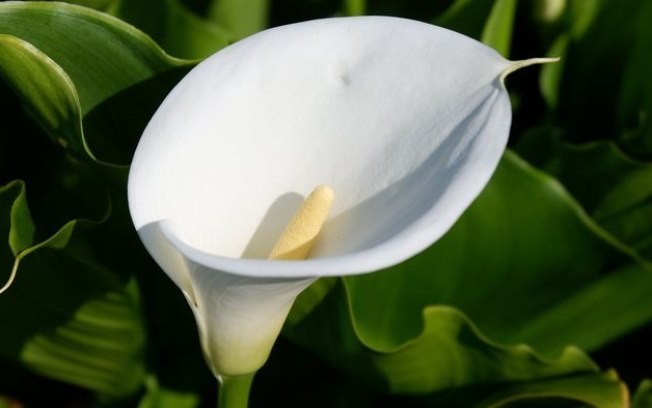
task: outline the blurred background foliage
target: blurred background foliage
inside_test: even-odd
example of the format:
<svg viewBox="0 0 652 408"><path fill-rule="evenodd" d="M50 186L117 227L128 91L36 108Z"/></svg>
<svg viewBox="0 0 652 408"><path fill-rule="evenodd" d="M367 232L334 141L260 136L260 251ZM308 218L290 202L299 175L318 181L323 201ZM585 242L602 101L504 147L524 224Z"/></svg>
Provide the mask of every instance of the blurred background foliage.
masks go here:
<svg viewBox="0 0 652 408"><path fill-rule="evenodd" d="M215 407L216 383L202 360L193 319L179 291L147 256L129 220L125 189L128 164L143 127L167 93L194 64L223 47L262 29L316 18L369 14L405 17L444 26L485 42L510 59L561 55L561 62L517 72L507 80L514 109L510 147L489 186L451 231L430 249L397 267L371 275L318 281L299 298L267 365L256 375L251 406L317 407L534 406L652 407L650 340L652 336L652 75L652 2L635 0L457 0L442 1L404 0L78 0L67 2L0 2L0 236L0 282L14 281L0 297L0 407Z"/></svg>

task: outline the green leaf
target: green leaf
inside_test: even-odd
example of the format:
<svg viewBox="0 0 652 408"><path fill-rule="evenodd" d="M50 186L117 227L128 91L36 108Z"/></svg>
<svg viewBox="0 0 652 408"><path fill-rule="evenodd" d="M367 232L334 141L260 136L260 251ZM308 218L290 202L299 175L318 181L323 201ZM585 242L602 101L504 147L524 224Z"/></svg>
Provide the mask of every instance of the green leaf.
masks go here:
<svg viewBox="0 0 652 408"><path fill-rule="evenodd" d="M398 266L375 274L344 278L351 295L352 313L362 334L376 347L394 347L416 336L421 330L420 312L425 306L433 304L449 304L461 309L489 336L501 342L527 342L546 355L555 355L567 344L595 348L652 318L652 308L639 307L620 295L624 287L652 289L652 274L638 265L630 254L589 219L556 181L533 169L508 152L487 188L447 235L428 250ZM604 299L596 305L590 296L583 305L601 318L612 316L623 323L620 314L643 313L634 326L621 327L591 338L591 345L581 342L597 328L579 321L568 328L565 303L603 284ZM601 283L619 272L616 265L626 263L634 271L614 288ZM547 323L539 330L543 336L523 336L530 324L541 319ZM381 298L383 302L372 301Z"/></svg>
<svg viewBox="0 0 652 408"><path fill-rule="evenodd" d="M647 379L642 381L637 390L635 394L633 399L632 408L652 408L652 380Z"/></svg>
<svg viewBox="0 0 652 408"><path fill-rule="evenodd" d="M484 27L481 38L482 42L494 48L505 57L509 57L516 7L516 0L496 0L493 5L490 13Z"/></svg>
<svg viewBox="0 0 652 408"><path fill-rule="evenodd" d="M27 206L24 183L20 181L14 181L4 186L0 187L0 215L5 217L7 214L9 219L3 219L0 225L0 236L8 236L9 249L14 257L33 244L34 230L35 230L28 207Z"/></svg>
<svg viewBox="0 0 652 408"><path fill-rule="evenodd" d="M107 110L103 104L110 98L115 98L175 67L187 66L188 63L169 57L149 38L129 25L119 20L87 8L60 3L22 2L2 2L0 6L0 18L3 23L0 27L0 73L15 91L38 122L54 140L74 151L82 157L95 158L82 127L82 120L89 112ZM142 108L136 104L136 112L140 112Z"/></svg>
<svg viewBox="0 0 652 408"><path fill-rule="evenodd" d="M109 11L117 5L115 4L122 0L67 0L66 3L74 4L90 8L101 11Z"/></svg>
<svg viewBox="0 0 652 408"><path fill-rule="evenodd" d="M652 3L646 2L641 10L634 23L637 30L637 34L631 48L631 53L625 67L618 102L617 123L622 132L619 139L626 148L635 154L652 158L652 78L646 74L652 71L652 59L649 52L652 47L652 25L649 24L649 20L652 16Z"/></svg>
<svg viewBox="0 0 652 408"><path fill-rule="evenodd" d="M423 329L419 336L393 349L379 347L367 344L370 348L384 353L380 356L372 357L374 364L388 381L390 391L419 394L431 392L440 389L482 383L531 380L537 378L564 375L576 372L591 371L595 368L588 358L579 350L571 348L565 349L556 361L545 361L536 356L533 350L526 346L501 347L493 343L479 332L459 310L445 306L427 306L423 312ZM357 330L358 337L363 341L371 339L367 334Z"/></svg>
<svg viewBox="0 0 652 408"><path fill-rule="evenodd" d="M81 113L78 99L72 82L62 68L31 44L14 36L0 34L0 75L12 86L31 114L44 128L49 129L55 140L64 146L69 146L79 152L85 152L85 147L79 120Z"/></svg>
<svg viewBox="0 0 652 408"><path fill-rule="evenodd" d="M144 335L140 318L138 293L133 281L123 279L96 260L89 245L93 231L101 223L82 220L72 220L46 240L30 246L24 246L16 256L4 250L0 251L0 264L4 268L10 264L17 276L7 291L0 295L0 319L4 328L0 334L0 357L21 363L37 373L94 390L110 396L122 396L132 393L141 383L144 369L142 355L144 344ZM0 232L15 235L17 230L28 231L33 230L24 195L24 185L17 181L0 188L1 215L5 217L7 204L13 202L9 215L0 226Z"/></svg>
<svg viewBox="0 0 652 408"><path fill-rule="evenodd" d="M347 301L341 301L342 291L331 292L320 306L287 333L297 342L326 356L333 364L390 386L394 391L411 392L435 391L449 393L452 387L473 386L491 381L504 382L507 390L517 381L538 382L582 370L595 373L589 360L566 347L568 343L593 350L652 319L652 271L638 260L632 251L622 245L593 222L557 181L529 166L508 151L487 188L447 235L428 250L396 267L373 274L343 278ZM520 355L523 346L502 348L499 357L489 358L497 349L479 331L502 344L526 343L553 362L543 360L530 350ZM576 390L586 403L601 406L592 396L599 382L596 374ZM620 406L622 387L615 379L605 392L613 396L603 406ZM451 305L456 310L442 316L442 305ZM564 380L560 379L558 396L564 397ZM469 395L490 398L478 389Z"/></svg>
<svg viewBox="0 0 652 408"><path fill-rule="evenodd" d="M517 148L530 162L560 180L570 192L599 224L623 242L631 247L643 256L652 259L652 164L630 159L611 142L597 142L579 146L567 143L551 136L552 131L545 129L529 133L521 140Z"/></svg>
<svg viewBox="0 0 652 408"><path fill-rule="evenodd" d="M440 15L434 20L435 24L464 34L477 39L494 48L504 56L509 56L516 6L516 0L456 0Z"/></svg>
<svg viewBox="0 0 652 408"><path fill-rule="evenodd" d="M534 314L528 322L512 329L510 336L541 347L542 350L559 346L563 341L580 346L584 349L593 351L643 325L650 322L652 303L649 297L652 271L634 264L613 270L606 276L582 288L578 288L576 292L559 301L543 313Z"/></svg>
<svg viewBox="0 0 652 408"><path fill-rule="evenodd" d="M237 35L231 31L232 27L211 21L193 13L177 0L131 0L122 2L116 10L115 15L144 31L154 38L166 51L181 58L200 59L210 55L237 39Z"/></svg>
<svg viewBox="0 0 652 408"><path fill-rule="evenodd" d="M3 33L15 36L30 43L57 63L69 76L77 89L83 114L88 112L108 97L153 75L184 63L168 56L148 37L122 21L87 8L74 6L63 3L19 2L0 3L0 17L4 23L0 29Z"/></svg>
<svg viewBox="0 0 652 408"><path fill-rule="evenodd" d="M652 106L652 81L646 73L652 68L648 52L652 35L652 30L648 22L652 17L652 6L647 2L628 0L616 2L605 0L571 1L568 25L554 44L550 54L562 56L562 65L543 67L544 94L554 110L555 125L565 130L565 136L577 143L606 138L619 141L626 149L629 154L639 157L652 157L652 135L649 117Z"/></svg>
<svg viewBox="0 0 652 408"><path fill-rule="evenodd" d="M212 0L208 12L208 19L223 27L233 35L232 40L240 39L267 28L268 15L270 6L268 0Z"/></svg>
<svg viewBox="0 0 652 408"><path fill-rule="evenodd" d="M507 347L496 345L481 334L473 324L458 310L445 306L430 306L423 310L423 331L415 338L393 349L381 349L364 343L368 338L360 332L345 300L344 287L340 285L317 307L312 315L288 331L291 338L304 346L326 357L331 363L389 390L390 392L418 396L425 406L455 406L476 407L499 406L511 401L536 399L546 396L583 401L597 407L622 407L623 385L614 375L606 378L583 353L574 348L566 348L560 356L549 360L542 359L529 347L521 345Z"/></svg>
<svg viewBox="0 0 652 408"><path fill-rule="evenodd" d="M504 398L499 395L494 397L489 401L484 402L479 406L483 407L487 406L492 408L505 407L575 407L587 405L593 407L607 408L628 407L627 402L628 390L613 371L608 371L604 373L543 381L534 383L516 384L502 393L506 395L511 394L512 396Z"/></svg>

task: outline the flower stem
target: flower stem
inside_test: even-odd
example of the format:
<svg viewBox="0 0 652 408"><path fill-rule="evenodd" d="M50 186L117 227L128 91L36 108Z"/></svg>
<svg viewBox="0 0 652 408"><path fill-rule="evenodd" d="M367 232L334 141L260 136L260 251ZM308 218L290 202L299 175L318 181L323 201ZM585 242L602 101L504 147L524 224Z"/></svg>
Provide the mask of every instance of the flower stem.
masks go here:
<svg viewBox="0 0 652 408"><path fill-rule="evenodd" d="M222 376L220 379L220 387L218 397L218 408L247 408L248 404L249 394L255 373L239 376Z"/></svg>

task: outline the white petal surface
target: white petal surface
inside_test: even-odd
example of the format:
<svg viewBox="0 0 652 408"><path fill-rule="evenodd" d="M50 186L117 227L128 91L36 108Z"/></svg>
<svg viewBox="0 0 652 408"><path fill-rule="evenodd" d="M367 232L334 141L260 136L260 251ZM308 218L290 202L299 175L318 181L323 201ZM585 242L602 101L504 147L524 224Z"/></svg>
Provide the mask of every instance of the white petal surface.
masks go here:
<svg viewBox="0 0 652 408"><path fill-rule="evenodd" d="M294 301L298 294L314 282L317 278L254 278L232 274L211 268L187 258L181 257L181 264L176 264L179 260L174 256L169 264L162 261L162 266L171 272L172 278L182 290L193 312L197 324L203 352L209 365L216 376L236 376L255 372L264 364L279 333ZM147 229L147 236L156 242L157 248L173 248L177 245L182 245L176 239L175 223L168 221L150 224ZM158 259L170 260L169 254L152 253ZM175 250L176 255L180 256L182 252Z"/></svg>
<svg viewBox="0 0 652 408"><path fill-rule="evenodd" d="M134 157L129 184L129 200L134 221L149 251L183 289L190 277L174 256L163 255L155 235L145 231L166 219L174 223L173 244L193 263L232 274L265 277L302 277L364 273L393 265L424 249L447 231L486 184L498 162L507 140L511 117L510 103L500 76L511 64L488 47L461 35L423 23L388 17L358 17L314 21L269 30L232 45L200 64L173 90L147 127ZM268 261L260 259L240 259L242 255L262 257L300 202L296 199L322 184L332 185L336 195L335 206L309 261Z"/></svg>
<svg viewBox="0 0 652 408"><path fill-rule="evenodd" d="M266 361L296 296L313 282L315 278L292 279L266 278L254 279L213 270L202 265L192 263L191 268L192 281L196 284L196 303L194 312L204 353L215 375L237 376L257 371Z"/></svg>

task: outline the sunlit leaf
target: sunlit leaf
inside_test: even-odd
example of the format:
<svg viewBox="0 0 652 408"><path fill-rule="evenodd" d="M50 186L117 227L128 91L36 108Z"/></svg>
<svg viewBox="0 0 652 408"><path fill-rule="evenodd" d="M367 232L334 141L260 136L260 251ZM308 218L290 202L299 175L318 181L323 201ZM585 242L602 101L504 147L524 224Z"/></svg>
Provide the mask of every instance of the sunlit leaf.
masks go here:
<svg viewBox="0 0 652 408"><path fill-rule="evenodd" d="M536 171L509 152L486 190L449 233L429 250L399 266L377 274L343 278L349 302L337 301L337 292L326 297L326 302L289 332L293 339L325 356L338 365L401 390L435 390L474 382L484 372L510 367L503 359L482 368L464 369L471 357L456 357L450 349L440 358L455 360L446 363L432 360L437 353L428 345L444 340L433 338L434 334L451 337L444 344L468 353L470 345L486 351L486 339L473 344L466 335L452 334L450 319L444 319L449 328L434 330L427 317L424 321L422 312L433 305L452 305L464 312L486 335L502 344L526 343L550 358L557 356L571 343L592 350L652 319L652 302L647 294L652 290L652 272L638 263L634 255L594 224L555 180ZM599 382L580 387L585 402L600 406L593 394L601 387ZM620 406L622 386L612 380L611 402L604 406ZM377 352L395 352L411 350L399 358L386 357L384 361L374 353L368 354L367 347ZM542 372L524 370L538 380ZM446 366L447 370L432 368Z"/></svg>
<svg viewBox="0 0 652 408"><path fill-rule="evenodd" d="M64 146L68 146L79 152L85 152L85 148L81 128L80 118L81 112L77 95L71 80L61 67L28 42L10 35L0 35L0 72L6 81L14 88L34 118L40 122L42 126L49 130L56 141Z"/></svg>
<svg viewBox="0 0 652 408"><path fill-rule="evenodd" d="M459 310L444 306L432 306L425 309L423 315L423 331L415 338L393 349L379 348L364 343L368 338L357 328L355 317L350 316L341 285L326 298L325 302L315 309L315 313L288 331L290 337L307 348L320 354L333 364L370 382L381 388L387 388L390 392L418 396L425 406L457 406L474 407L501 406L510 401L538 399L543 396L583 401L595 407L622 407L623 385L613 374L607 378L598 372L592 362L577 349L569 348L553 359L542 359L529 347L522 345L505 347L496 345L481 334Z"/></svg>
<svg viewBox="0 0 652 408"><path fill-rule="evenodd" d="M82 129L82 117L95 110L107 111L103 104L108 98L115 98L161 73L188 63L168 57L151 39L124 22L90 9L61 3L22 2L2 2L0 6L0 18L3 23L0 27L0 62L2 66L0 73L21 98L26 106L54 140L82 155L95 158L86 135ZM155 99L147 104L136 104L135 113L145 112L149 115L161 99ZM130 118L133 123L134 112Z"/></svg>
<svg viewBox="0 0 652 408"><path fill-rule="evenodd" d="M0 16L3 22L0 31L5 34L10 34L30 43L54 61L65 71L77 88L82 111L84 115L108 97L153 75L184 63L168 56L148 37L122 21L86 8L59 3L21 2L5 2L0 5Z"/></svg>

